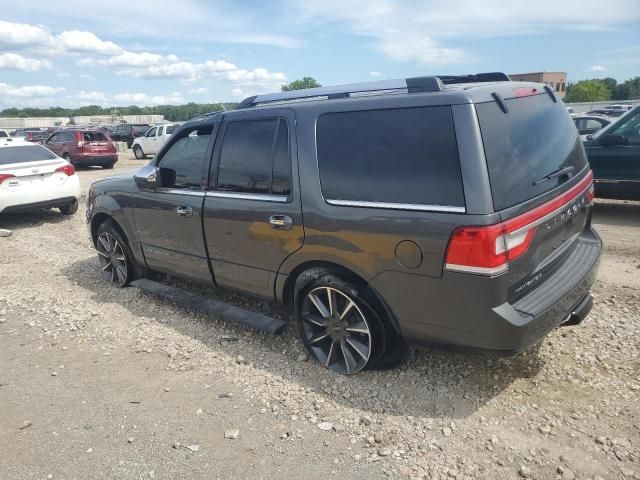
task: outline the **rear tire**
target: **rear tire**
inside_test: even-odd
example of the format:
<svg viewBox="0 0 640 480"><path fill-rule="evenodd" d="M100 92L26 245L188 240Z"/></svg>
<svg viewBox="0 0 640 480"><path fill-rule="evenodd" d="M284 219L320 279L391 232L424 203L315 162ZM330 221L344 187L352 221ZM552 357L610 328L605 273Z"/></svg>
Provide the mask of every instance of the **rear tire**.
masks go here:
<svg viewBox="0 0 640 480"><path fill-rule="evenodd" d="M137 146L134 146L133 151L135 158L140 160L145 158L146 156L142 149L139 145L135 145Z"/></svg>
<svg viewBox="0 0 640 480"><path fill-rule="evenodd" d="M300 338L310 356L323 365L337 373L346 374L354 374L364 369L374 367L384 355L387 347L387 337L383 311L376 307L377 301L372 295L368 287L362 285L345 275L341 275L320 268L309 270L301 275L296 283L295 302L295 310Z"/></svg>
<svg viewBox="0 0 640 480"><path fill-rule="evenodd" d="M62 157L64 159L71 164L75 166L75 164L72 160L69 154L68 153L64 153Z"/></svg>
<svg viewBox="0 0 640 480"><path fill-rule="evenodd" d="M114 167L114 163L106 163L108 164L103 164L102 167L104 169L113 169Z"/></svg>
<svg viewBox="0 0 640 480"><path fill-rule="evenodd" d="M61 214L66 215L71 215L75 214L78 210L79 205L77 200L67 205L59 207Z"/></svg>
<svg viewBox="0 0 640 480"><path fill-rule="evenodd" d="M115 222L111 220L107 220L99 226L97 233L96 249L103 274L106 280L114 286L120 288L124 287L134 280L136 276L133 264L133 255L131 250Z"/></svg>

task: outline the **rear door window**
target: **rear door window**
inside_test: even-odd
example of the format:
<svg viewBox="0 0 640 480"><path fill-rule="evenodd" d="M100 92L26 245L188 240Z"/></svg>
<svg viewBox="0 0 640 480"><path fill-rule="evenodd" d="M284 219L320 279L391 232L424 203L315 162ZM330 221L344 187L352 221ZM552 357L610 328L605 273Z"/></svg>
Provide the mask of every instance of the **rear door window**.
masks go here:
<svg viewBox="0 0 640 480"><path fill-rule="evenodd" d="M554 103L547 93L504 100L509 113L504 113L496 102L476 104L476 109L481 129L493 197L494 209L501 210L519 204L550 191L565 181L566 177L561 177L539 182L545 176L564 167L574 167L572 174L578 174L586 165L586 156L575 125L562 102Z"/></svg>
<svg viewBox="0 0 640 480"><path fill-rule="evenodd" d="M437 206L465 207L458 153L451 110L448 106L425 107L333 113L322 114L317 121L317 151L322 193L328 201L370 202L380 204L402 204L406 207Z"/></svg>

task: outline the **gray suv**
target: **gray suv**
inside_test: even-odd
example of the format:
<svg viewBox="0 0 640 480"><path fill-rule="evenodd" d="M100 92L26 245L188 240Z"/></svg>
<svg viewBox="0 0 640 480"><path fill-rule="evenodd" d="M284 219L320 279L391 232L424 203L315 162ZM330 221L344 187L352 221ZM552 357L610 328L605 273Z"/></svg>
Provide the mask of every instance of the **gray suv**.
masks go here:
<svg viewBox="0 0 640 480"><path fill-rule="evenodd" d="M545 85L510 81L503 73L426 77L269 94L248 98L236 110L210 114L185 123L150 163L134 174L124 174L94 183L88 194L87 222L105 277L119 288L130 284L271 332L282 330L277 320L149 280L157 272L240 291L291 307L302 340L312 357L334 371L347 374L392 365L403 359L411 345L440 345L515 354L538 342L555 327L580 323L592 307L590 288L595 278L602 244L591 226L593 180L578 133L561 100Z"/></svg>

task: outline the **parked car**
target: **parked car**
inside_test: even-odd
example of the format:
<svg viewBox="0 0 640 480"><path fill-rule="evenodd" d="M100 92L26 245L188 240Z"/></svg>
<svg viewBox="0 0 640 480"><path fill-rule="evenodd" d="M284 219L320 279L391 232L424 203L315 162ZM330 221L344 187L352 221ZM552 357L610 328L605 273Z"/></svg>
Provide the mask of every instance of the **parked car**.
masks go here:
<svg viewBox="0 0 640 480"><path fill-rule="evenodd" d="M601 108L603 109L598 109L592 110L586 113L586 115L597 115L613 117L618 117L624 114L626 112L625 111L617 109L609 109Z"/></svg>
<svg viewBox="0 0 640 480"><path fill-rule="evenodd" d="M0 142L0 214L19 211L37 210L43 208L58 208L63 215L72 215L77 211L80 194L80 182L73 166L68 162L41 145L28 142L21 139L3 138Z"/></svg>
<svg viewBox="0 0 640 480"><path fill-rule="evenodd" d="M640 199L640 104L592 136L587 138L585 146L589 162L594 173L596 195L600 197L624 199Z"/></svg>
<svg viewBox="0 0 640 480"><path fill-rule="evenodd" d="M119 124L112 131L110 135L113 141L126 142L128 148L131 148L133 143L134 139L141 136L145 134L150 127L150 124Z"/></svg>
<svg viewBox="0 0 640 480"><path fill-rule="evenodd" d="M625 112L632 109L634 105L626 104L611 104L613 105L608 105L603 108L606 110L618 110L624 113Z"/></svg>
<svg viewBox="0 0 640 480"><path fill-rule="evenodd" d="M49 135L46 130L36 129L18 129L13 132L11 132L11 136L20 138L21 136L25 140L31 142L40 143L44 141Z"/></svg>
<svg viewBox="0 0 640 480"><path fill-rule="evenodd" d="M134 154L137 159L142 159L149 155L154 155L159 151L162 146L180 126L179 122L171 124L164 124L151 127L144 135L136 138L133 142L132 147Z"/></svg>
<svg viewBox="0 0 640 480"><path fill-rule="evenodd" d="M587 135L593 134L602 128L610 124L613 119L610 117L591 115L578 115L572 116L582 140L586 140Z"/></svg>
<svg viewBox="0 0 640 480"><path fill-rule="evenodd" d="M110 170L118 160L118 158L115 146L109 137L104 133L95 129L67 129L56 133L50 136L45 143L46 147L59 156L65 159L74 165L83 166L97 165Z"/></svg>
<svg viewBox="0 0 640 480"><path fill-rule="evenodd" d="M105 277L119 288L154 271L238 290L290 306L294 314L301 338L311 357L334 371L349 374L365 368L394 364L406 354L408 345L440 344L513 354L532 346L557 326L581 323L593 304L589 291L596 274L602 243L590 224L593 192L592 177L577 130L563 103L547 85L510 81L504 73L427 77L258 95L244 100L236 110L218 113L185 123L162 148L153 161L135 173L98 181L90 186L87 202L87 223ZM273 332L282 322L144 279L134 281L134 286L167 294L177 301L213 311Z"/></svg>

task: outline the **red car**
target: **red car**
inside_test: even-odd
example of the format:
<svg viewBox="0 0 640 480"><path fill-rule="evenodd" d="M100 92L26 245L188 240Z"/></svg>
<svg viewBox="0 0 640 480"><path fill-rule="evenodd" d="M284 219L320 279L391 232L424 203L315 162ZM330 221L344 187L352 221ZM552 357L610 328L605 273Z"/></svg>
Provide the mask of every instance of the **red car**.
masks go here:
<svg viewBox="0 0 640 480"><path fill-rule="evenodd" d="M106 169L111 169L118 160L116 149L114 144L110 137L104 132L94 129L67 129L55 133L46 140L45 146L59 156L66 159L72 164L78 166L87 166L96 165L101 166Z"/></svg>

